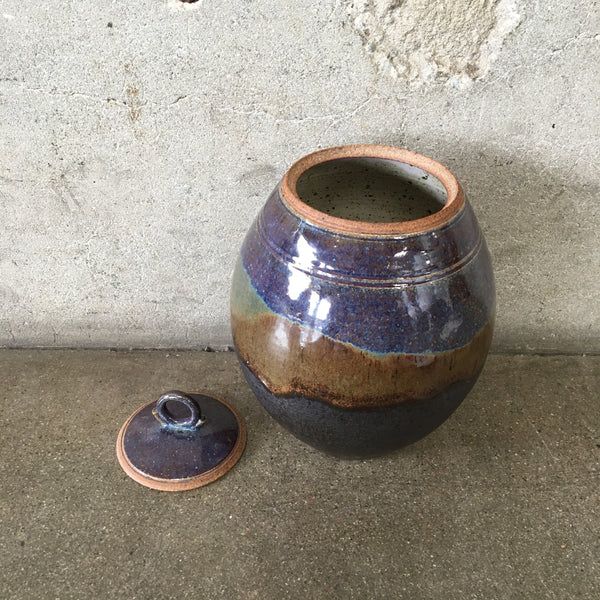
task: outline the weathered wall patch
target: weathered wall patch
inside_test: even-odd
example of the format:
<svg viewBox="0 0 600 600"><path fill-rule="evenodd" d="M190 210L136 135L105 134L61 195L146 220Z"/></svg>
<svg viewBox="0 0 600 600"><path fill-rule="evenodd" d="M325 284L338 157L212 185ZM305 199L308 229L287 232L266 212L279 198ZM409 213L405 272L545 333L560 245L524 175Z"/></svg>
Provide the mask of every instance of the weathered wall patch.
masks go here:
<svg viewBox="0 0 600 600"><path fill-rule="evenodd" d="M514 30L521 20L514 0L354 0L349 5L348 9L353 19L354 27L363 39L364 47L380 70L394 77L403 79L415 86L430 83L445 83L458 87L462 87L485 75L501 47L506 36Z"/></svg>

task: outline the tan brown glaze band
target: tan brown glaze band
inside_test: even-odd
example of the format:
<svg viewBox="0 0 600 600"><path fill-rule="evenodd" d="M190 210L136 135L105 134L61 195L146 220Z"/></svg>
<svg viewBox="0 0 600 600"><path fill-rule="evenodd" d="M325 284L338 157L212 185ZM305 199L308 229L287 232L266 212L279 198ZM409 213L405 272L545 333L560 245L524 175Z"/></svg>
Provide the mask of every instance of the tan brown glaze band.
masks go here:
<svg viewBox="0 0 600 600"><path fill-rule="evenodd" d="M439 228L452 220L464 208L465 200L463 192L458 182L449 170L439 163L425 156L405 149L376 145L347 145L320 150L304 157L295 163L284 176L280 186L280 196L289 209L312 224L337 232L361 235L380 235L385 236L421 233ZM369 158L391 160L409 164L420 168L437 178L445 187L447 195L447 202L441 210L427 217L410 221L386 223L372 223L345 219L331 216L307 205L298 196L296 186L301 175L316 165L333 160L347 158Z"/></svg>
<svg viewBox="0 0 600 600"><path fill-rule="evenodd" d="M449 351L431 354L395 354L377 355L331 338L273 313L261 315L255 318L244 318L232 312L232 322L236 348L241 359L271 393L281 397L302 396L319 400L334 407L345 409L372 409L394 406L406 401L433 398L453 383L472 379L478 374L484 363L492 339L493 321L488 322L469 344Z"/></svg>
<svg viewBox="0 0 600 600"><path fill-rule="evenodd" d="M205 393L200 394L214 398L226 406L234 415L237 421L239 429L239 436L232 450L222 463L210 470L194 477L176 480L161 479L148 476L136 469L130 462L125 452L123 443L125 433L130 422L139 412L148 406L156 403L156 400L145 404L132 414L122 427L117 438L116 449L118 461L127 475L137 482L149 488L161 491L183 491L195 489L211 483L224 475L238 462L244 451L247 437L245 424L237 410L230 404L224 400Z"/></svg>

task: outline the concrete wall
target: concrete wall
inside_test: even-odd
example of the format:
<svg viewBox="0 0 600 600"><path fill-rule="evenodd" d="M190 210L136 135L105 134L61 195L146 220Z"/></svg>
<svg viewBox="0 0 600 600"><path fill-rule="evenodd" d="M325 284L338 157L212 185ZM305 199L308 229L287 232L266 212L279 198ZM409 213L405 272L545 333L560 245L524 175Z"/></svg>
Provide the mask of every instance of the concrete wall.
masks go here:
<svg viewBox="0 0 600 600"><path fill-rule="evenodd" d="M456 173L478 214L495 261L498 291L497 351L600 351L600 218L597 189L600 160L598 100L600 60L597 7L588 1L364 0L204 0L187 6L175 0L92 2L57 0L32 3L3 0L0 6L0 211L0 344L11 346L221 346L229 344L228 297L230 274L243 235L271 189L293 161L314 149L346 143L375 142L407 147L438 159Z"/></svg>

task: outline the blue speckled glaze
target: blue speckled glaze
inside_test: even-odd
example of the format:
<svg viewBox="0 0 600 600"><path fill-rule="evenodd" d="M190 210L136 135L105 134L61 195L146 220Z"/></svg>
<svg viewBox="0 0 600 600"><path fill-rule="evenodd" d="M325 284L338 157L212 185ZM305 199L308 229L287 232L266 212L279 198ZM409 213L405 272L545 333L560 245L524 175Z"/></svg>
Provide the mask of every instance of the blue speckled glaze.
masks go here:
<svg viewBox="0 0 600 600"><path fill-rule="evenodd" d="M472 210L468 203L450 224L441 229L409 236L359 236L332 232L306 222L284 205L276 188L249 231L241 251L242 264L257 294L273 312L314 329L332 338L375 353L405 353L412 354L442 352L465 345L485 326L493 315L495 293L490 257Z"/></svg>

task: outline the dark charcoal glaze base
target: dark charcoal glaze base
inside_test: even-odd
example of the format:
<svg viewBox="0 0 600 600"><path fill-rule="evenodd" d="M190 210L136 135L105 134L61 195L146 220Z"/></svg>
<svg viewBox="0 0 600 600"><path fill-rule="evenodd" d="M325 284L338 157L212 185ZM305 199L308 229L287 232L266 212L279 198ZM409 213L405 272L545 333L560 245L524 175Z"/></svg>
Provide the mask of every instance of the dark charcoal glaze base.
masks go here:
<svg viewBox="0 0 600 600"><path fill-rule="evenodd" d="M479 374L469 380L455 383L433 398L403 402L395 406L370 410L347 410L328 405L320 401L297 395L292 397L279 397L271 393L240 358L241 367L247 381L255 395L270 415L300 440L324 452L343 458L368 458L385 454L415 442L429 434L438 427L456 410L475 383Z"/></svg>

